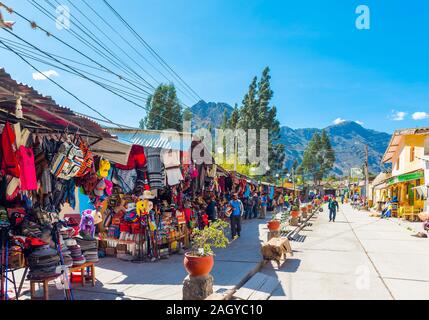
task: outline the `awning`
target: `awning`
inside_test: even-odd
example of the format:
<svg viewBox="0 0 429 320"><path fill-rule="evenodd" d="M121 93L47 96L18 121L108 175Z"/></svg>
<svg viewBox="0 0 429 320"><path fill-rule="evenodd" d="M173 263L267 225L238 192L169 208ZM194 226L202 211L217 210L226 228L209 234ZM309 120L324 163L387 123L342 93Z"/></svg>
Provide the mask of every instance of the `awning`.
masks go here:
<svg viewBox="0 0 429 320"><path fill-rule="evenodd" d="M125 143L112 139L103 139L101 140L89 139L90 145L90 149L94 154L102 157L112 162L123 165L127 165L129 156L132 146L133 145Z"/></svg>
<svg viewBox="0 0 429 320"><path fill-rule="evenodd" d="M166 131L151 130L135 129L125 129L107 128L106 130L112 135L116 136L120 142L139 145L145 147L159 148L184 151L188 152L191 148L192 140L191 134L186 134L182 133L173 135L169 135Z"/></svg>
<svg viewBox="0 0 429 320"><path fill-rule="evenodd" d="M428 198L429 187L427 186L422 185L420 186L415 187L412 189L415 189L419 196L423 196L424 198Z"/></svg>
<svg viewBox="0 0 429 320"><path fill-rule="evenodd" d="M388 185L396 184L397 183L411 181L420 179L424 177L424 172L422 171L418 171L414 172L393 177L388 180Z"/></svg>
<svg viewBox="0 0 429 320"><path fill-rule="evenodd" d="M376 190L386 189L388 187L387 183L384 183L380 184L374 187L373 189Z"/></svg>

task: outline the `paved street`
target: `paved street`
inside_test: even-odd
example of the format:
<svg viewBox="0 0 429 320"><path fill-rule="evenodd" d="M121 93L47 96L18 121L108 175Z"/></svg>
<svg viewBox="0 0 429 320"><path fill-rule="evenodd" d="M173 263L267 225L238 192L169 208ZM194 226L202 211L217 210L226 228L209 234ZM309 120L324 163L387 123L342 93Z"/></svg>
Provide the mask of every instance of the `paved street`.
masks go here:
<svg viewBox="0 0 429 320"><path fill-rule="evenodd" d="M292 248L296 251L278 271L273 265L268 265L262 270L265 274L276 277L280 280L281 284L274 292L270 299L426 299L429 295L429 239L423 239L412 237L414 233L407 228L407 224L399 224L394 220L381 220L377 218L369 217L369 212L355 211L348 205L341 206L335 223L328 222L327 209L312 220L312 224L300 233L299 241L292 242Z"/></svg>
<svg viewBox="0 0 429 320"><path fill-rule="evenodd" d="M84 288L77 284L73 284L73 292L76 300L83 300L87 299L95 300L152 299L182 299L182 281L186 276L186 272L183 266L183 255L173 255L168 259L152 263L137 264L120 260L115 258L104 258L97 264L96 273L97 282L94 288L89 284ZM266 236L266 220L255 219L243 222L242 237L234 241L226 249L220 249L216 251L215 265L212 274L215 280L215 291L221 292L237 285L247 273L254 269L261 260L260 247L261 242ZM63 292L51 285L50 292L52 299L63 299ZM20 299L29 299L29 291L24 291L24 296ZM24 290L29 290L28 280L25 285Z"/></svg>

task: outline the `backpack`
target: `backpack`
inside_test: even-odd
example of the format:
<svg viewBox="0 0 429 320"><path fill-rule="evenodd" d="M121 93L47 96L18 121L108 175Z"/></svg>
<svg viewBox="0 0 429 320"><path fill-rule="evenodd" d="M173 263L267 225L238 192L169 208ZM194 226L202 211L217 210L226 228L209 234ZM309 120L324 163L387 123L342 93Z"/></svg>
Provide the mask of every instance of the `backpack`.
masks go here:
<svg viewBox="0 0 429 320"><path fill-rule="evenodd" d="M51 173L57 178L68 180L76 176L76 175L80 170L84 161L84 157L83 153L77 146L72 143L65 142L61 144L61 145L58 151L54 156L51 166Z"/></svg>

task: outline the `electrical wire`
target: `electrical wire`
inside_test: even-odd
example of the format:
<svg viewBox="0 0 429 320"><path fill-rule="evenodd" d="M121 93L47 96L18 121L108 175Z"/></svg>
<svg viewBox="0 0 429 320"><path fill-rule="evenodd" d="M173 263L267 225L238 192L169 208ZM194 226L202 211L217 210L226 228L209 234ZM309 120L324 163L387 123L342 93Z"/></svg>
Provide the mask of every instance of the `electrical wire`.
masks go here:
<svg viewBox="0 0 429 320"><path fill-rule="evenodd" d="M203 100L180 76L176 73L158 53L143 39L141 35L137 33L125 19L111 6L107 0L103 0L103 1L106 5L117 17L131 32L155 58L159 61L161 65L181 82L182 82L184 86L190 90L190 92L192 92L199 100Z"/></svg>
<svg viewBox="0 0 429 320"><path fill-rule="evenodd" d="M87 80L88 80L96 84L117 96L144 110L149 111L148 107L141 105L130 99L118 93L113 91L106 87L98 83L94 80L79 72L74 68L66 64L65 64L47 53L41 49L22 38L11 31L7 29L3 29L7 32L13 36L29 45L38 51L39 51L49 56L54 60L59 63L76 72ZM173 124L181 126L182 124L165 117L166 116L158 115L161 118Z"/></svg>
<svg viewBox="0 0 429 320"><path fill-rule="evenodd" d="M84 38L74 30L65 28L66 32L70 33L73 37L77 39L97 54L131 77L142 86L148 89L152 89L151 83L149 83L136 72L133 70L109 49L98 40L93 37L86 31L82 29L80 21L76 20L76 24L75 25L90 41ZM26 0L35 7L47 17L54 22L56 22L56 17L40 4L33 0ZM54 9L57 8L48 0L44 0ZM101 49L101 50L96 47L93 43L97 44ZM146 94L150 94L150 93L142 89ZM111 54L112 58L107 55L107 54ZM124 66L120 66L122 62ZM141 79L144 82L140 82Z"/></svg>
<svg viewBox="0 0 429 320"><path fill-rule="evenodd" d="M138 50L115 28L105 19L90 5L89 5L87 1L83 0L82 0L89 9L100 19L116 34L135 52L143 59L162 76L167 80L167 81L172 82L168 77L153 64ZM188 93L184 91L178 86L177 88L181 93L185 95L192 100L193 99Z"/></svg>
<svg viewBox="0 0 429 320"><path fill-rule="evenodd" d="M84 105L97 114L110 123L115 124L110 119L106 117L100 112L83 101L75 95L58 83L54 80L48 77L47 79L53 83L61 89L66 92L73 97L82 104ZM36 71L40 73L42 73L42 72L17 52L16 51L1 40L0 39L0 43L1 43L12 52L15 54L22 60Z"/></svg>

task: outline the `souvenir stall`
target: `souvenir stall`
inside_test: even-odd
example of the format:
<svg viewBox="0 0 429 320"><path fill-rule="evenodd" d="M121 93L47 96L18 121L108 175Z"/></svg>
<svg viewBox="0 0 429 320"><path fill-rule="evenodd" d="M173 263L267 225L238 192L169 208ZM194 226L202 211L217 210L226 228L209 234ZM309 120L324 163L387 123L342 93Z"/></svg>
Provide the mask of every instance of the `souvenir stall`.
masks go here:
<svg viewBox="0 0 429 320"><path fill-rule="evenodd" d="M96 189L103 180L103 161L90 151L89 138L99 141L111 138L100 126L86 118L78 116L68 109L58 106L51 98L42 96L30 87L15 82L4 70L0 70L0 221L1 242L0 247L1 283L0 299L18 298L24 281L29 280L33 289L33 282L45 282L59 278L63 284L70 281L70 275L67 268L87 266L98 261L98 242L96 236L96 225L102 220L95 209L83 213L82 219L65 219L62 212L66 205L72 208L76 207L76 186L86 186L89 190L90 180L93 191L91 198L96 208L101 196ZM15 271L21 268L26 269L20 282L15 276ZM72 298L71 289L63 290L67 300Z"/></svg>
<svg viewBox="0 0 429 320"><path fill-rule="evenodd" d="M109 177L113 184L112 192L103 211L103 229L98 236L102 239L100 248L104 251L107 256L115 256L120 259L136 262L153 261L167 257L172 254L180 252L190 247L190 238L193 228L204 228L209 222L206 210L208 199L213 194L220 195L224 186L224 176L215 164L198 164L192 157L192 152L199 144L189 136L182 134L179 141L164 138L161 132L152 130L124 129L107 129L111 134L117 137L119 141L133 144L127 165L121 165L113 163Z"/></svg>

